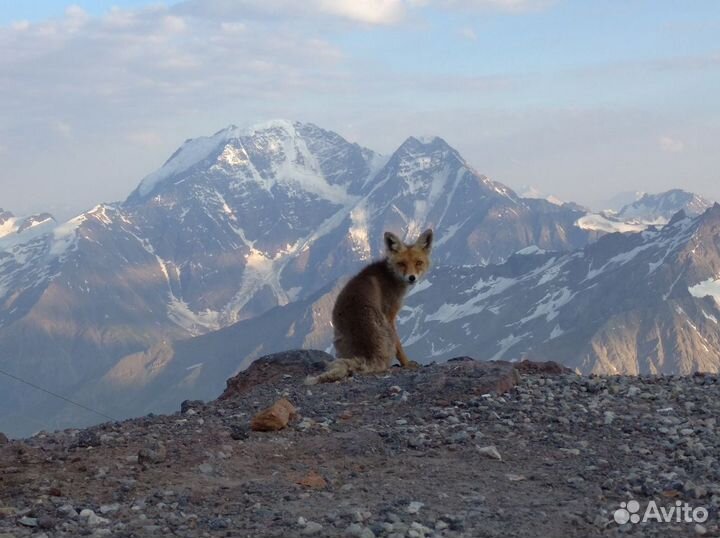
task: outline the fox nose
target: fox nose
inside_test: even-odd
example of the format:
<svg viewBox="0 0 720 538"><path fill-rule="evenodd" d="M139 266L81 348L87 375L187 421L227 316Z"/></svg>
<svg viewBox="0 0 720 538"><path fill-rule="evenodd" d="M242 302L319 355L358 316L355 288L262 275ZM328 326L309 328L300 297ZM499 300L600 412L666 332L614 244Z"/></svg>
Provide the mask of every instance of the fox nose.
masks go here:
<svg viewBox="0 0 720 538"><path fill-rule="evenodd" d="M409 282L415 282L416 278L416 276L414 275L410 275L408 278Z"/></svg>

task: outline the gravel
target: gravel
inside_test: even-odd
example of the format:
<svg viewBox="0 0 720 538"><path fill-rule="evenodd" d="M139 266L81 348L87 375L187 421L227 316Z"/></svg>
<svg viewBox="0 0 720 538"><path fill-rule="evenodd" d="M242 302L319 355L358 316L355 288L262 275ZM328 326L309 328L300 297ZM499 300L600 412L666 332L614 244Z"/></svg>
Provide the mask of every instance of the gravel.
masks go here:
<svg viewBox="0 0 720 538"><path fill-rule="evenodd" d="M523 373L506 394L488 393L486 378L480 391L453 379L453 370L463 365L450 363L410 371L397 369L384 376L360 376L338 384L304 387L301 376L275 376L274 381L250 387L240 396L207 403L187 401L176 415L146 417L79 430L39 434L29 439L0 444L0 538L102 536L133 537L156 536L268 536L407 537L668 536L718 536L718 508L720 504L720 437L716 429L720 406L720 385L716 376L583 377L572 374ZM707 511L707 520L617 524L614 516L621 506L633 507L637 501L640 517L651 501L663 509L685 504ZM298 409L298 415L284 431L256 433L247 428L254 414L285 397ZM302 481L317 474L324 480Z"/></svg>

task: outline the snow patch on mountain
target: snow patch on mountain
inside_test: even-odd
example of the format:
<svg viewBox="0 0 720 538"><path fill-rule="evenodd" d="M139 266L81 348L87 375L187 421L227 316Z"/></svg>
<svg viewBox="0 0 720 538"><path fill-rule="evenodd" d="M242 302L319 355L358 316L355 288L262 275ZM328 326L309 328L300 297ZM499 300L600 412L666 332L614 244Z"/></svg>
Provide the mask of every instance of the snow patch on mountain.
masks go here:
<svg viewBox="0 0 720 538"><path fill-rule="evenodd" d="M18 218L13 216L8 218L4 222L0 223L0 238L10 234L16 232L19 226L18 222Z"/></svg>
<svg viewBox="0 0 720 538"><path fill-rule="evenodd" d="M617 217L624 220L631 219L639 219L646 222L655 221L668 221L673 215L682 210L688 215L697 216L713 205L710 201L697 194L678 189L674 189L656 194L645 194L639 199L625 206L617 213Z"/></svg>
<svg viewBox="0 0 720 538"><path fill-rule="evenodd" d="M278 252L274 257L253 247L246 257L246 265L240 288L224 308L223 316L223 322L227 324L238 320L238 314L259 291L268 286L280 306L288 304L290 298L280 283L280 277L282 269L288 260L288 254L295 249L289 245L285 251Z"/></svg>
<svg viewBox="0 0 720 538"><path fill-rule="evenodd" d="M541 301L537 303L533 311L516 323L521 325L540 317L544 316L546 321L550 321L556 318L559 314L560 308L571 301L575 294L566 287L564 287L545 295Z"/></svg>
<svg viewBox="0 0 720 538"><path fill-rule="evenodd" d="M143 179L138 188L139 195L144 197L151 193L159 183L168 178L182 173L198 163L206 160L219 145L226 141L234 130L233 128L228 128L220 131L213 135L208 137L202 137L187 140L166 162L163 166Z"/></svg>
<svg viewBox="0 0 720 538"><path fill-rule="evenodd" d="M712 297L720 306L720 274L714 278L710 278L706 280L688 288L689 293L695 297L702 298L708 296Z"/></svg>
<svg viewBox="0 0 720 538"><path fill-rule="evenodd" d="M617 232L624 233L630 233L642 231L652 224L664 224L668 221L647 223L643 222L627 222L615 219L606 214L588 214L578 219L575 223L581 229L592 231L598 231L606 233L613 233Z"/></svg>
<svg viewBox="0 0 720 538"><path fill-rule="evenodd" d="M322 174L320 165L315 157L309 150L305 142L293 128L286 137L280 137L280 147L274 148L281 157L277 163L273 162L274 177L277 181L296 188L300 191L308 192L338 205L344 205L356 201L356 197L349 195L346 188L340 185L332 185L328 183Z"/></svg>
<svg viewBox="0 0 720 538"><path fill-rule="evenodd" d="M168 316L174 323L188 331L191 336L195 336L219 329L221 325L220 313L207 309L201 312L193 312L185 301L181 300L171 294L168 306Z"/></svg>
<svg viewBox="0 0 720 538"><path fill-rule="evenodd" d="M565 202L557 197L553 195L549 195L545 193L541 190L534 186L528 185L523 185L517 189L518 195L523 198L536 199L542 199L547 201L555 205L562 206Z"/></svg>
<svg viewBox="0 0 720 538"><path fill-rule="evenodd" d="M77 236L77 232L80 227L88 218L87 214L82 214L56 227L52 232L53 238L53 243L48 254L58 257L66 252L76 245Z"/></svg>
<svg viewBox="0 0 720 538"><path fill-rule="evenodd" d="M540 248L535 245L532 245L519 250L514 254L519 255L535 255L544 254L547 252Z"/></svg>
<svg viewBox="0 0 720 538"><path fill-rule="evenodd" d="M508 351L513 347L522 342L526 337L530 336L530 333L526 333L518 335L511 334L506 337L502 339L498 342L499 349L497 352L490 360L497 360L503 358ZM511 362L515 362L512 359Z"/></svg>
<svg viewBox="0 0 720 538"><path fill-rule="evenodd" d="M308 193L335 204L344 205L357 199L348 193L346 186L329 183L323 174L321 166L314 154L309 150L306 142L298 131L299 124L285 120L274 120L243 129L232 126L222 130L209 137L201 137L186 141L161 168L145 177L140 184L137 191L142 198L155 190L158 185L169 178L180 176L195 166L218 154L214 164L209 171L222 171L231 176L252 180L269 192L276 184L283 184L292 197ZM262 150L270 161L270 169L261 174L253 162L246 146L254 146L254 150Z"/></svg>
<svg viewBox="0 0 720 538"><path fill-rule="evenodd" d="M456 304L450 303L445 303L435 312L426 316L425 321L437 321L443 323L449 323L465 317L480 313L487 307L482 303L492 296L501 294L518 282L516 279L500 277L494 277L487 281L481 280L464 293L472 295L471 299L463 303Z"/></svg>
<svg viewBox="0 0 720 538"><path fill-rule="evenodd" d="M368 212L367 208L364 204L360 204L353 209L350 214L352 224L349 230L350 238L352 242L353 251L356 252L361 260L369 260L372 256L372 250L370 242L369 233Z"/></svg>
<svg viewBox="0 0 720 538"><path fill-rule="evenodd" d="M598 213L589 213L577 220L575 224L581 229L606 233L632 233L641 231L651 226L660 227L667 225L673 216L680 211L684 211L688 216L696 216L712 206L711 202L698 195L677 189L656 194L636 193L639 198L627 204L619 210L605 210Z"/></svg>

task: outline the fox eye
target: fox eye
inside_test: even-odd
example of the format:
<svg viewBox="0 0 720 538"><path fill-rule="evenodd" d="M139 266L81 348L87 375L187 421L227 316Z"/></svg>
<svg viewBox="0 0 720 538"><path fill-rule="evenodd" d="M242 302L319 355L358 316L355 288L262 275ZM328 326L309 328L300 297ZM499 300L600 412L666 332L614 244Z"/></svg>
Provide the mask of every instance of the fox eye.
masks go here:
<svg viewBox="0 0 720 538"><path fill-rule="evenodd" d="M416 268L422 268L423 264L423 262L421 261L417 261L415 264Z"/></svg>
<svg viewBox="0 0 720 538"><path fill-rule="evenodd" d="M403 262L399 262L401 263L398 263L398 267L402 270L406 270L407 266L407 264Z"/></svg>

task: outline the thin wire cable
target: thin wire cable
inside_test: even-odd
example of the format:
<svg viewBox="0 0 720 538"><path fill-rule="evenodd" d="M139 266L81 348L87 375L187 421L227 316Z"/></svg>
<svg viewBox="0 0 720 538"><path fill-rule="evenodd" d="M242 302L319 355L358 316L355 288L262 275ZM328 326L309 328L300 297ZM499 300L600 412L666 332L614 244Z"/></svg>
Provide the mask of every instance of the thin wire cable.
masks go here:
<svg viewBox="0 0 720 538"><path fill-rule="evenodd" d="M50 395L57 398L83 409L108 419L117 423L117 419L79 403L46 389L0 369L0 373L15 380L25 384Z"/></svg>

